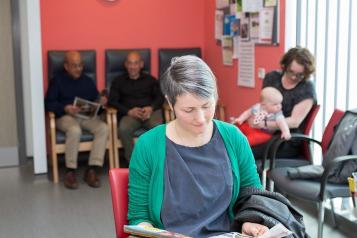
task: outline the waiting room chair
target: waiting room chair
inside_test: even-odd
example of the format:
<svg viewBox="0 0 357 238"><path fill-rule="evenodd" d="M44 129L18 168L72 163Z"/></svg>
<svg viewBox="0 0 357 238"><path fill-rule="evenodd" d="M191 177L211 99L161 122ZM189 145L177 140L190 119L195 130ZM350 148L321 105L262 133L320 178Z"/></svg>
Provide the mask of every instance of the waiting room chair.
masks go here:
<svg viewBox="0 0 357 238"><path fill-rule="evenodd" d="M342 184L333 184L328 182L328 176L333 168L339 163L349 160L357 160L357 155L340 156L335 158L324 168L324 172L320 179L316 180L302 179L291 179L287 176L289 167L274 168L274 162L275 156L278 149L282 142L278 141L273 144L273 155L271 159L272 163L271 164L270 172L268 175L270 180L274 182L274 186L278 188L282 193L311 202L316 202L318 205L318 238L322 238L323 231L324 215L325 203L327 199L330 199L338 197L349 197L350 193L348 185ZM321 146L322 154L323 156L328 148L333 136L335 127L339 122L344 114L344 112L337 109L335 109L323 133L321 142L301 134L296 134L293 136L293 140L298 140L316 143ZM333 214L333 219L335 223L334 214L334 209L332 201L330 200ZM269 190L273 190L273 185L271 185Z"/></svg>
<svg viewBox="0 0 357 238"><path fill-rule="evenodd" d="M127 216L128 204L128 178L129 170L122 168L117 168L109 170L109 178L111 191L113 211L114 216L114 220L116 231L116 237L119 238L127 237L129 235L124 232L123 226L128 224Z"/></svg>
<svg viewBox="0 0 357 238"><path fill-rule="evenodd" d="M144 62L144 66L143 71L147 73L150 73L151 65L151 52L149 48L144 48L146 49L106 49L105 52L105 84L108 91L109 92L112 81L121 75L126 74L126 70L125 66L124 66L127 54L132 51L135 51L139 52Z"/></svg>
<svg viewBox="0 0 357 238"><path fill-rule="evenodd" d="M303 150L302 157L294 159L288 158L277 158L274 160L275 168L280 167L296 167L306 165L311 163L311 153L309 143L303 141L302 148ZM272 160L269 160L269 155L271 155L271 149L273 144L278 141L284 142L285 141L280 139L280 134L273 136L270 140L267 146L262 160L256 160L258 170L261 175L261 180L264 188L266 185L266 181L268 169L268 163L272 163ZM302 128L303 126L302 132L305 136L309 136L315 119L318 112L320 108L320 105L314 104L310 111L302 123ZM292 137L294 136L292 133Z"/></svg>
<svg viewBox="0 0 357 238"><path fill-rule="evenodd" d="M105 50L105 82L106 88L109 93L111 84L113 80L122 75L126 73L125 62L127 55L132 51L136 51L140 53L141 57L144 62L144 66L143 71L150 74L151 64L151 51L149 48L137 49L132 49L109 49ZM118 133L118 122L117 118L116 109L110 108L113 113L111 113L112 117L113 144L114 152L115 167L119 167L119 154L118 149L123 148L122 142L120 140ZM139 136L145 132L144 128L139 130L135 132L135 136Z"/></svg>
<svg viewBox="0 0 357 238"><path fill-rule="evenodd" d="M201 58L201 49L199 48L163 48L158 50L159 64L159 80L163 74L170 65L171 61L172 58L187 55L194 55Z"/></svg>
<svg viewBox="0 0 357 238"><path fill-rule="evenodd" d="M165 48L159 49L158 53L159 55L159 78L160 78L170 65L172 58L187 55L194 55L201 58L201 49L197 47L195 48ZM175 117L173 112L169 106L167 102L164 105L164 116L165 122L167 122L172 121ZM217 104L216 110L216 114L215 118L216 118L223 121L225 120L225 108L223 104L219 102Z"/></svg>
<svg viewBox="0 0 357 238"><path fill-rule="evenodd" d="M58 154L64 154L65 150L65 134L61 131L56 129L55 113L51 112L46 112L46 134L47 150L49 154L50 160L50 164L52 168L52 174L54 183L59 183L58 162ZM64 62L65 51L48 51L48 82L57 73L64 70L63 66ZM96 83L96 54L95 50L81 50L80 52L84 65L83 73L87 75ZM112 117L109 113L105 113L105 119L109 128L109 136L107 146L108 151L109 155L109 164L110 168L115 168L113 153L112 132ZM92 146L93 136L89 131L83 130L81 137L81 142L79 148L79 152L90 151Z"/></svg>

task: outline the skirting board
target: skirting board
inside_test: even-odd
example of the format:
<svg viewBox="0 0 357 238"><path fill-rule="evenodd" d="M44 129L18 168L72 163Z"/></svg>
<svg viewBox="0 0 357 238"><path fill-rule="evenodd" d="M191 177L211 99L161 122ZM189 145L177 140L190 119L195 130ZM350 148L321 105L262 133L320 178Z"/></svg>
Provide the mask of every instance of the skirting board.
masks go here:
<svg viewBox="0 0 357 238"><path fill-rule="evenodd" d="M16 147L3 147L5 148L0 148L0 167L17 166L19 165L18 148Z"/></svg>

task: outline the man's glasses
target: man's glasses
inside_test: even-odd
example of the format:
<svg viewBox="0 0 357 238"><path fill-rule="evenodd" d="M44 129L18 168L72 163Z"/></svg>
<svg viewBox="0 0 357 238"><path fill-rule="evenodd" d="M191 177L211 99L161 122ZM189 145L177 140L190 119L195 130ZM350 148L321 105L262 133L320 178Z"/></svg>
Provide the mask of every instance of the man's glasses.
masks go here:
<svg viewBox="0 0 357 238"><path fill-rule="evenodd" d="M84 65L83 63L75 64L77 63L69 63L68 65L69 67L74 69L77 68L82 69Z"/></svg>
<svg viewBox="0 0 357 238"><path fill-rule="evenodd" d="M299 80L303 80L305 77L306 76L302 73L296 73L292 71L291 71L289 68L286 72L289 77L293 77L299 79Z"/></svg>

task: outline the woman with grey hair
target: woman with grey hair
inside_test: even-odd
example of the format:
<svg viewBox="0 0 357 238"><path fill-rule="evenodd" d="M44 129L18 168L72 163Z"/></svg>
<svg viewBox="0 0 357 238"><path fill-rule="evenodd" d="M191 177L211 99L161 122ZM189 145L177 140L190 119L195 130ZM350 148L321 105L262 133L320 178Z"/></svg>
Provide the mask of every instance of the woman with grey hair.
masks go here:
<svg viewBox="0 0 357 238"><path fill-rule="evenodd" d="M233 218L233 207L237 199L240 188L251 186L261 188L252 153L246 138L233 125L213 119L218 96L215 76L205 62L196 56L181 56L173 59L170 66L161 79L161 88L176 118L167 124L158 126L141 136L136 143L131 159L129 170L129 194L128 217L129 224L148 225L196 237L207 237L223 233L229 232ZM264 233L268 228L259 224L246 222L242 226L242 233L256 237Z"/></svg>

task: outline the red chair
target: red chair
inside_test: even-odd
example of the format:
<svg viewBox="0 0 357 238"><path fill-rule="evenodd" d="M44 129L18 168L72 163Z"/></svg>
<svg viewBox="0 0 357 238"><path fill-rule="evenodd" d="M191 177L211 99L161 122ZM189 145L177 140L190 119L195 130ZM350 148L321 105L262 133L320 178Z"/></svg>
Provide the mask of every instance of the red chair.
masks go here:
<svg viewBox="0 0 357 238"><path fill-rule="evenodd" d="M320 108L320 105L314 105L307 116L305 120L305 127L303 131L303 134L307 136L310 134L313 123ZM312 157L311 152L309 145L309 143L305 142L303 144L304 154L305 158L310 161Z"/></svg>
<svg viewBox="0 0 357 238"><path fill-rule="evenodd" d="M124 233L123 226L128 224L127 216L128 204L128 178L129 170L125 168L116 168L110 170L109 173L110 185L112 198L112 202L114 218L116 231L116 238L128 237L128 234Z"/></svg>

